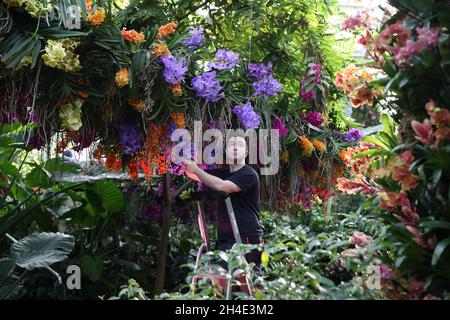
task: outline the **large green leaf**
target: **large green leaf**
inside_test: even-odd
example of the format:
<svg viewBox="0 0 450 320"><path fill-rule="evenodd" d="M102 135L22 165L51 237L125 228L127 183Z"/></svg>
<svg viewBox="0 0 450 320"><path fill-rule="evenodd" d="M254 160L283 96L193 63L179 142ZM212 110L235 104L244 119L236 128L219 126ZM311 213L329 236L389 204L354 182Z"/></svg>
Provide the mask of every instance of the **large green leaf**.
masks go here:
<svg viewBox="0 0 450 320"><path fill-rule="evenodd" d="M434 250L432 258L432 263L431 261L432 266L435 266L438 262L443 253L447 247L450 243L450 237L448 238L447 238L438 243Z"/></svg>
<svg viewBox="0 0 450 320"><path fill-rule="evenodd" d="M10 257L17 265L28 270L50 266L54 263L59 262L67 258L74 246L74 238L73 236L61 233L35 233L24 238L13 244L11 247Z"/></svg>
<svg viewBox="0 0 450 320"><path fill-rule="evenodd" d="M83 255L80 260L81 268L83 272L90 280L94 282L100 279L101 276L103 271L103 262L100 258L96 257L92 257L88 255Z"/></svg>
<svg viewBox="0 0 450 320"><path fill-rule="evenodd" d="M93 191L99 196L102 202L103 207L108 210L108 209L112 212L121 212L124 207L124 202L123 195L119 188L118 188L114 182L110 181L97 181L92 187Z"/></svg>

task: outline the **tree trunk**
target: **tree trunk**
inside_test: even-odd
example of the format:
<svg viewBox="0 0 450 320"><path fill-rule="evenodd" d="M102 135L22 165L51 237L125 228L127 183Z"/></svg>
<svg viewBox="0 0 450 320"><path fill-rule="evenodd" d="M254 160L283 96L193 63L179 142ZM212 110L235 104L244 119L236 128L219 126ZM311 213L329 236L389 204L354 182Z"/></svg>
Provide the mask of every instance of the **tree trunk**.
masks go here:
<svg viewBox="0 0 450 320"><path fill-rule="evenodd" d="M171 216L172 197L170 192L171 178L170 173L166 173L164 183L164 190L163 213L163 223L161 231L161 239L159 245L159 249L156 272L155 277L154 291L154 295L158 295L162 293L164 289L167 252L171 222L172 217Z"/></svg>

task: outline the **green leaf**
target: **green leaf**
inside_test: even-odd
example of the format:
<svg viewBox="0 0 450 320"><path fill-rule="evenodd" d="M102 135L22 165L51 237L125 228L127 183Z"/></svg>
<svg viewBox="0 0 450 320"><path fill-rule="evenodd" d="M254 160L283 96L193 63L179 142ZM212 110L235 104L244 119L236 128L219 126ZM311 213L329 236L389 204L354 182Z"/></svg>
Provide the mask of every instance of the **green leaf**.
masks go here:
<svg viewBox="0 0 450 320"><path fill-rule="evenodd" d="M384 142L377 138L372 136L367 136L361 139L364 141L370 142L372 143L383 148L383 149L388 150L390 149L389 146L384 143Z"/></svg>
<svg viewBox="0 0 450 320"><path fill-rule="evenodd" d="M447 238L438 243L434 250L431 263L433 267L437 264L441 256L447 247L450 243L450 237Z"/></svg>
<svg viewBox="0 0 450 320"><path fill-rule="evenodd" d="M0 160L0 173L2 173L8 176L12 177L18 175L18 170L12 163L5 160Z"/></svg>
<svg viewBox="0 0 450 320"><path fill-rule="evenodd" d="M442 175L442 169L437 169L435 170L434 170L432 178L433 186L436 186L440 180L440 179Z"/></svg>
<svg viewBox="0 0 450 320"><path fill-rule="evenodd" d="M426 228L433 229L446 229L450 230L450 222L442 221L424 221L420 223L420 225Z"/></svg>
<svg viewBox="0 0 450 320"><path fill-rule="evenodd" d="M354 155L352 158L355 159L361 158L365 156L369 156L373 157L378 156L385 156L389 155L389 151L385 150L374 149L370 149L365 151L364 151Z"/></svg>
<svg viewBox="0 0 450 320"><path fill-rule="evenodd" d="M54 263L59 262L67 258L74 246L75 241L73 236L61 233L35 233L24 238L15 243L11 247L10 258L19 266L28 270L50 266Z"/></svg>
<svg viewBox="0 0 450 320"><path fill-rule="evenodd" d="M0 283L1 283L7 278L11 275L15 268L15 264L13 260L12 260L8 257L4 258L1 258L0 261Z"/></svg>
<svg viewBox="0 0 450 320"><path fill-rule="evenodd" d="M33 169L27 174L25 179L28 187L46 187L50 186L51 183L50 176L47 171L39 167L37 167Z"/></svg>
<svg viewBox="0 0 450 320"><path fill-rule="evenodd" d="M97 181L92 187L93 190L100 198L104 207L112 212L121 212L124 207L124 200L123 195L119 188L118 188L114 182L110 181Z"/></svg>
<svg viewBox="0 0 450 320"><path fill-rule="evenodd" d="M93 257L88 255L83 255L80 260L80 266L83 273L93 282L94 282L98 281L101 277L103 270L103 260L97 257Z"/></svg>

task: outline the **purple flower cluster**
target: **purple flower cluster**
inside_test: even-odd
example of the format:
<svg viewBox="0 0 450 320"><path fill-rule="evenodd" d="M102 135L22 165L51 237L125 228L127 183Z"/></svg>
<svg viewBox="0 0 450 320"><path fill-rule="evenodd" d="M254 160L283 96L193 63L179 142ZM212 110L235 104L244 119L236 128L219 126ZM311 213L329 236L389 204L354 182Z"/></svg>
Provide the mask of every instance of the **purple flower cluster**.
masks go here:
<svg viewBox="0 0 450 320"><path fill-rule="evenodd" d="M259 126L261 118L260 117L254 110L252 105L250 101L247 101L247 103L243 105L238 105L233 107L233 111L239 119L241 123L245 126L246 129L255 129Z"/></svg>
<svg viewBox="0 0 450 320"><path fill-rule="evenodd" d="M179 205L177 206L177 210L175 211L175 215L179 218L182 224L190 224L188 223L192 222L192 218L189 212L189 205L183 204L184 205Z"/></svg>
<svg viewBox="0 0 450 320"><path fill-rule="evenodd" d="M309 69L308 75L314 76L314 82L317 84L319 84L321 80L320 81L321 73L321 65L319 64L313 64Z"/></svg>
<svg viewBox="0 0 450 320"><path fill-rule="evenodd" d="M315 94L314 91L314 87L309 84L313 83L318 84L322 81L320 80L321 74L321 65L319 64L314 64L309 68L308 75L301 81L302 85L300 92L300 94L305 101L310 103L313 99ZM314 77L314 79L310 78Z"/></svg>
<svg viewBox="0 0 450 320"><path fill-rule="evenodd" d="M350 128L346 134L341 134L340 138L345 142L349 143L353 143L358 141L364 136L361 130L354 128Z"/></svg>
<svg viewBox="0 0 450 320"><path fill-rule="evenodd" d="M168 83L173 85L182 81L187 70L187 66L185 66L185 59L181 58L177 60L174 56L170 55L166 57L161 57L161 61L164 65L163 75L165 79Z"/></svg>
<svg viewBox="0 0 450 320"><path fill-rule="evenodd" d="M233 68L238 64L239 60L239 56L232 51L231 51L223 49L219 49L214 57L219 61L215 62L208 62L207 66L210 68L218 70L229 70Z"/></svg>
<svg viewBox="0 0 450 320"><path fill-rule="evenodd" d="M215 78L216 74L215 70L210 72L207 72L200 76L197 76L192 79L192 86L194 91L196 91L197 96L204 98L208 102L215 102L223 97L223 93L219 93L222 89L220 82Z"/></svg>
<svg viewBox="0 0 450 320"><path fill-rule="evenodd" d="M120 123L119 127L120 143L122 146L122 152L125 154L131 154L139 151L141 147L142 138L142 134L138 126L129 122L123 121L125 122Z"/></svg>
<svg viewBox="0 0 450 320"><path fill-rule="evenodd" d="M183 44L193 50L197 49L199 47L203 44L204 40L204 30L202 26L201 25L198 29L193 27L191 27L189 33L190 37L183 41Z"/></svg>
<svg viewBox="0 0 450 320"><path fill-rule="evenodd" d="M324 120L322 116L319 112L311 111L309 111L305 114L307 115L302 115L301 119L304 121L309 123L317 127L318 127L322 124Z"/></svg>
<svg viewBox="0 0 450 320"><path fill-rule="evenodd" d="M281 117L277 119L273 122L272 127L274 129L278 129L279 131L279 135L282 137L288 136L289 130L286 126L285 121L284 123L284 118L282 115Z"/></svg>
<svg viewBox="0 0 450 320"><path fill-rule="evenodd" d="M253 88L255 91L253 95L263 95L266 100L270 97L272 96L276 96L283 86L274 78L272 74L268 74L260 80L253 83Z"/></svg>
<svg viewBox="0 0 450 320"><path fill-rule="evenodd" d="M261 63L250 63L247 65L248 73L249 76L254 78L257 80L261 80L265 77L271 74L272 64L270 61L267 66Z"/></svg>
<svg viewBox="0 0 450 320"><path fill-rule="evenodd" d="M248 76L256 80L253 84L253 89L255 90L254 95L263 95L267 99L271 96L276 96L279 90L281 90L282 86L272 75L272 63L270 62L266 65L259 63L251 63L247 65Z"/></svg>
<svg viewBox="0 0 450 320"><path fill-rule="evenodd" d="M300 184L298 193L299 195L300 200L304 209L309 209L313 206L312 205L311 197L313 193L313 189L309 185L304 182Z"/></svg>
<svg viewBox="0 0 450 320"><path fill-rule="evenodd" d="M302 85L300 92L301 97L307 102L311 102L313 99L315 95L314 89L313 88L307 91L305 85L305 83L308 78L307 76L306 78L301 81Z"/></svg>

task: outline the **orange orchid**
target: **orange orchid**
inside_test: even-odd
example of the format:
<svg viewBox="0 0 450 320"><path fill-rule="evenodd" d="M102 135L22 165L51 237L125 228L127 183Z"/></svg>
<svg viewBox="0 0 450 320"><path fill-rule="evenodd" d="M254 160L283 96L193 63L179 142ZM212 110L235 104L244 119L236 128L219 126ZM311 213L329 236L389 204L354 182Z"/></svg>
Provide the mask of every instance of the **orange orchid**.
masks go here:
<svg viewBox="0 0 450 320"><path fill-rule="evenodd" d="M143 32L138 33L137 31L133 29L131 30L126 30L126 28L125 28L121 30L121 34L123 38L124 39L137 44L145 42L145 36Z"/></svg>
<svg viewBox="0 0 450 320"><path fill-rule="evenodd" d="M300 136L299 141L300 146L303 148L303 152L306 157L310 157L311 156L314 149L314 146L306 136Z"/></svg>
<svg viewBox="0 0 450 320"><path fill-rule="evenodd" d="M180 83L178 82L170 86L171 91L172 95L177 96L181 96L183 94L183 90Z"/></svg>
<svg viewBox="0 0 450 320"><path fill-rule="evenodd" d="M420 179L420 177L411 173L408 169L408 168L401 166L394 166L393 168L392 175L392 179L396 181L400 181L402 190L403 190L407 191L416 187L417 183Z"/></svg>
<svg viewBox="0 0 450 320"><path fill-rule="evenodd" d="M117 86L120 88L125 86L128 85L129 81L129 73L127 68L123 68L117 72L115 76L115 81Z"/></svg>
<svg viewBox="0 0 450 320"><path fill-rule="evenodd" d="M161 42L163 36L164 38L172 33L176 32L177 23L175 22L171 22L167 24L162 26L159 28L159 32L157 37Z"/></svg>
<svg viewBox="0 0 450 320"><path fill-rule="evenodd" d="M138 162L135 160L131 160L128 165L128 174L129 174L132 181L136 181L139 175L138 170Z"/></svg>
<svg viewBox="0 0 450 320"><path fill-rule="evenodd" d="M169 55L170 53L168 46L165 44L156 44L153 50L153 54L159 57L164 57Z"/></svg>
<svg viewBox="0 0 450 320"><path fill-rule="evenodd" d="M98 8L93 14L89 14L86 19L89 22L91 26L96 26L101 25L104 21L106 16L106 12L104 8Z"/></svg>
<svg viewBox="0 0 450 320"><path fill-rule="evenodd" d="M319 140L315 139L314 138L311 142L316 150L320 152L322 152L326 151L326 147L325 143Z"/></svg>
<svg viewBox="0 0 450 320"><path fill-rule="evenodd" d="M114 153L111 152L107 157L105 163L107 170L112 171L117 171L121 170L122 164L120 160L116 157Z"/></svg>

